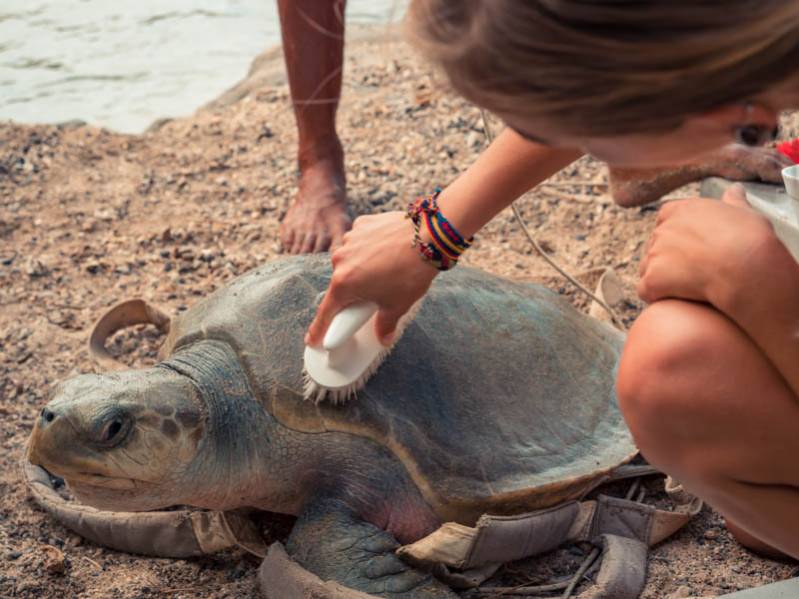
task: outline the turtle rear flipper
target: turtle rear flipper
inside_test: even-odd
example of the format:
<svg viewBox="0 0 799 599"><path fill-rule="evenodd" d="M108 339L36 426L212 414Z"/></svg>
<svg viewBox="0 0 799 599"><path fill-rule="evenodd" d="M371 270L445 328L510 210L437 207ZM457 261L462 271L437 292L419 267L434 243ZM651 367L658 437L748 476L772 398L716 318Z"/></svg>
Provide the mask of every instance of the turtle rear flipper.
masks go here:
<svg viewBox="0 0 799 599"><path fill-rule="evenodd" d="M323 581L330 581L371 596L399 599L457 599L457 595L430 574L416 569L402 561L395 553L400 544L393 535L361 519L340 500L321 500L307 507L296 523L287 543L288 554L300 565ZM260 582L267 597L271 597L270 587L284 586L263 576ZM332 598L343 591L337 585L331 586L328 582L323 585ZM271 571L276 573L281 570L273 567ZM287 568L284 575L292 575ZM353 594L353 599L361 595ZM272 559L281 557L272 555Z"/></svg>

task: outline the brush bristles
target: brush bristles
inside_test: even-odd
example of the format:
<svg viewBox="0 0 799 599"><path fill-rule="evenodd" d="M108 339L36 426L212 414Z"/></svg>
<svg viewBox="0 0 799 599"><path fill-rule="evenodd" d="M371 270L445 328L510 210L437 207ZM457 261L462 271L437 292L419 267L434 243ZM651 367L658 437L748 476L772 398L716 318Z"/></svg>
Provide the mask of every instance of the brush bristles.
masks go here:
<svg viewBox="0 0 799 599"><path fill-rule="evenodd" d="M408 312L402 317L398 323L392 344L380 352L360 377L350 385L337 389L327 388L314 381L307 372L303 370L304 392L304 399L312 401L317 405L326 400L335 405L340 405L356 397L358 391L362 389L388 356L401 337L409 323L414 319L420 308L424 298L414 304Z"/></svg>
<svg viewBox="0 0 799 599"><path fill-rule="evenodd" d="M379 354L357 381L346 387L336 389L332 389L324 387L315 382L306 372L303 373L304 381L304 398L318 404L326 400L335 405L343 404L356 396L358 391L362 389L370 378L374 374L391 351L392 347L388 347Z"/></svg>

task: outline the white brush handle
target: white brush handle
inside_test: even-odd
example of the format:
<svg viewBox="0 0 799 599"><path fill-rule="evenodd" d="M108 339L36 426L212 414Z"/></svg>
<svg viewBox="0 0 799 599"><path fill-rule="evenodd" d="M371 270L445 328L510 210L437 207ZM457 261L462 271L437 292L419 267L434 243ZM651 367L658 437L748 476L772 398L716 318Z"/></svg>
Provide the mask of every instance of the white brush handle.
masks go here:
<svg viewBox="0 0 799 599"><path fill-rule="evenodd" d="M349 306L337 314L333 319L324 338L322 346L324 350L331 351L340 347L348 341L374 315L378 308L377 304L370 302L364 302Z"/></svg>

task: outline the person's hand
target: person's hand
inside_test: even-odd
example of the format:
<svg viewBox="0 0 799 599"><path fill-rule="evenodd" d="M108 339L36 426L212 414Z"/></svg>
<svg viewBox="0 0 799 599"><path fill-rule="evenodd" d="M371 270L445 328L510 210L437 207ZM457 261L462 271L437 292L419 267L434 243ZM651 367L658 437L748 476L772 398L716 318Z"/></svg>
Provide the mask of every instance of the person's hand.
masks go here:
<svg viewBox="0 0 799 599"><path fill-rule="evenodd" d="M793 161L780 152L776 148L750 147L736 144L726 147L721 153L719 158L712 163L709 175L714 175L737 181L751 181L758 180L770 183L778 183L782 181L781 172L785 167L793 165Z"/></svg>
<svg viewBox="0 0 799 599"><path fill-rule="evenodd" d="M314 346L321 344L328 327L334 316L347 306L357 302L368 301L376 303L379 307L375 325L378 338L386 345L390 345L398 321L426 292L438 272L432 265L422 260L417 250L412 246L413 234L413 225L403 212L389 212L378 215L362 216L354 222L352 230L344 236L342 246L333 253L331 259L334 269L331 284L306 335L305 344Z"/></svg>
<svg viewBox="0 0 799 599"><path fill-rule="evenodd" d="M639 270L641 278L638 287L638 295L648 303L669 298L707 302L721 309L741 287L756 285L756 281L769 266L769 254L775 246L784 251L767 219L755 212L748 204L743 186L734 184L720 201L701 198L668 202L660 210L655 228Z"/></svg>

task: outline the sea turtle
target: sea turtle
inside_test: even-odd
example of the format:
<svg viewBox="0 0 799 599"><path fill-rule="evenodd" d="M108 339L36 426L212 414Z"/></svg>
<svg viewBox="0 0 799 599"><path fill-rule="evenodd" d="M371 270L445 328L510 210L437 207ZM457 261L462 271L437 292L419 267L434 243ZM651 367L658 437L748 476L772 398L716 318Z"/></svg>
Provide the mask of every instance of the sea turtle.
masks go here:
<svg viewBox="0 0 799 599"><path fill-rule="evenodd" d="M613 381L624 337L608 325L583 316L558 295L536 284L513 282L466 267L441 275L387 360L354 399L341 406L303 400L303 334L331 277L326 258L299 257L275 261L250 271L192 307L173 322L163 350L164 359L152 368L97 375L85 373L60 384L36 421L29 448L28 459L63 477L79 501L104 509L138 511L182 504L222 511L247 506L299 516L287 543L288 553L305 568L321 577L379 597L444 599L455 596L445 584L397 557L395 548L427 536L446 521L472 526L482 514L519 514L579 498L604 475L630 460L637 452L616 403Z"/></svg>

